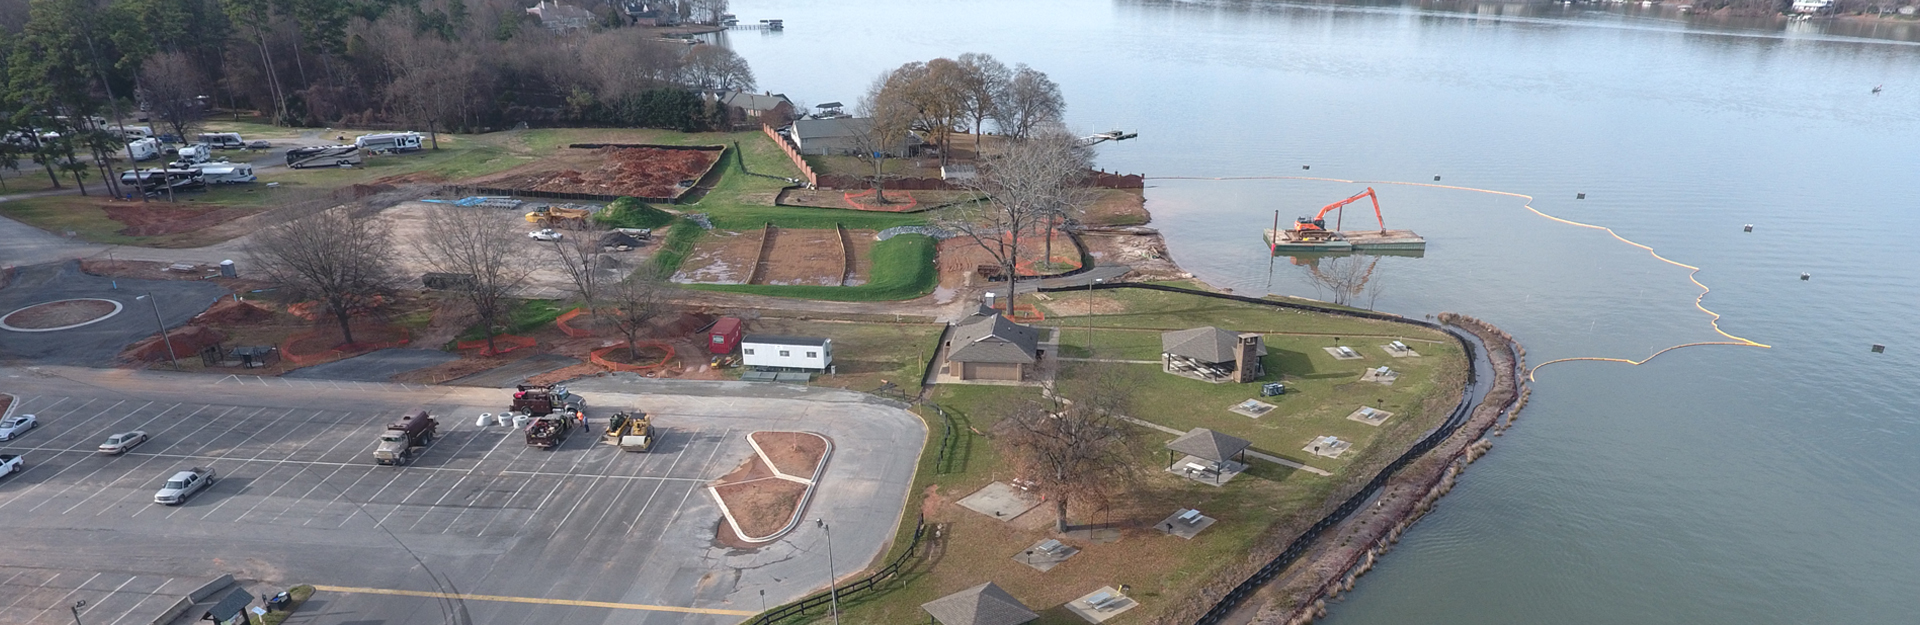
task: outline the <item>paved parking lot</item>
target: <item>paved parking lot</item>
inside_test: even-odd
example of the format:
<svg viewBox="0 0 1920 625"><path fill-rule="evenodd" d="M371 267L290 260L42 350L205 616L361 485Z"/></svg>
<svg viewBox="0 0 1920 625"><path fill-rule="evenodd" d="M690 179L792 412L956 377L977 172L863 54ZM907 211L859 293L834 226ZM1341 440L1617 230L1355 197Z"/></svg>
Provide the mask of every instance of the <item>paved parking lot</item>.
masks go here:
<svg viewBox="0 0 1920 625"><path fill-rule="evenodd" d="M645 407L666 427L653 454L624 453L578 432L556 451L532 450L511 428L475 427L474 416L505 404L505 391L340 382L67 371L54 379L0 378L0 388L21 395L21 412L38 414L42 427L0 448L26 457L26 471L0 480L0 523L9 537L0 558L0 623L66 623L68 605L85 598L84 623L145 623L185 591L222 572L261 582L251 590L309 582L326 588L302 614L302 623L441 623L451 611L474 623L596 622L733 623L759 610L761 589L775 605L825 585L824 539L811 526L765 548L744 552L712 544L718 513L703 485L748 457L747 431L800 428L833 436L837 451L808 516L823 516L839 530L834 553L844 572L875 558L894 527L919 450L925 426L906 412L847 393L802 392L797 398L736 397L712 386L674 387L651 381L615 380L575 385L597 417L623 405ZM380 426L403 411L421 405L440 417L442 437L406 467L379 467L370 458ZM220 479L183 506L153 505L152 493L171 472L191 466L214 466ZM107 434L134 429L147 430L153 440L121 457L97 456L92 450ZM442 601L440 592L458 592L464 600Z"/></svg>

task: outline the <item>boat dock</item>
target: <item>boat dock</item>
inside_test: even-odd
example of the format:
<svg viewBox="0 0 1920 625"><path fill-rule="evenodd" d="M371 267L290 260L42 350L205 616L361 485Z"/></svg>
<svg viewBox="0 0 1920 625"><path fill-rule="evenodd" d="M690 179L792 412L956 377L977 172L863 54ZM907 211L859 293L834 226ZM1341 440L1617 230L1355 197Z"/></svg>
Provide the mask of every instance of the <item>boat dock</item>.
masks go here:
<svg viewBox="0 0 1920 625"><path fill-rule="evenodd" d="M1340 231L1324 241L1309 241L1294 239L1291 231L1265 229L1264 238L1273 253L1290 252L1401 251L1413 251L1424 250L1426 241L1411 230L1386 230Z"/></svg>

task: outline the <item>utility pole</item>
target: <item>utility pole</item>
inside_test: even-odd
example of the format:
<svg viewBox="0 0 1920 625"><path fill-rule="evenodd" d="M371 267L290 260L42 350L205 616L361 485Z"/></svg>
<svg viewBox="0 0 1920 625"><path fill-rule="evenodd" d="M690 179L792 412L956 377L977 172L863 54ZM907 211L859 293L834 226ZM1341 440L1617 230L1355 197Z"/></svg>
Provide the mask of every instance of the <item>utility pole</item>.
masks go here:
<svg viewBox="0 0 1920 625"><path fill-rule="evenodd" d="M834 624L840 625L837 597L837 576L834 572L834 568L831 544L831 534L830 527L823 519L815 518L816 524L826 532L828 552L828 562L830 586L830 598Z"/></svg>
<svg viewBox="0 0 1920 625"><path fill-rule="evenodd" d="M80 619L79 614L80 610L88 603L84 600L78 601L70 608L76 625L83 625Z"/></svg>
<svg viewBox="0 0 1920 625"><path fill-rule="evenodd" d="M144 299L148 300L152 307L160 333L161 341L166 344L168 353L170 358L170 362L175 370L180 370L175 352L170 340L167 336L166 328L163 321L157 306L157 299L153 297L150 291L135 299Z"/></svg>

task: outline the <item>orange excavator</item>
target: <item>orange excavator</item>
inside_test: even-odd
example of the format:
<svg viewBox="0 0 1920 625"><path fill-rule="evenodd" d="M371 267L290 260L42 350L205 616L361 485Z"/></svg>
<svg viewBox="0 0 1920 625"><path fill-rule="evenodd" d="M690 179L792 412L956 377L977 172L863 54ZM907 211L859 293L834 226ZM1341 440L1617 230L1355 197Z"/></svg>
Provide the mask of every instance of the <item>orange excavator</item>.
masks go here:
<svg viewBox="0 0 1920 625"><path fill-rule="evenodd" d="M1325 228L1324 216L1334 210L1366 198L1371 200L1382 234L1386 232L1378 200L1374 190L1370 186L1365 191L1324 207L1311 219L1304 217L1298 218L1292 230L1293 240L1318 241L1332 238L1335 234Z"/></svg>

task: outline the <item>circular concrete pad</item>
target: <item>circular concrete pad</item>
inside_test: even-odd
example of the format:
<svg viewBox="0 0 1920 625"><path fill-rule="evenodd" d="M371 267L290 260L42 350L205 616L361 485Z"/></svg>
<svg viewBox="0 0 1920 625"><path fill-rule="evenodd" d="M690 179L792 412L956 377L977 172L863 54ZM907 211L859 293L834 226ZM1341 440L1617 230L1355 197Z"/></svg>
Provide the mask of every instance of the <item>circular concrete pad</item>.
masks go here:
<svg viewBox="0 0 1920 625"><path fill-rule="evenodd" d="M52 332L82 327L108 319L120 313L124 306L117 301L95 298L75 298L42 303L17 309L0 317L0 329L17 332ZM41 327L41 323L55 323L60 324ZM9 321L24 325L15 325Z"/></svg>

